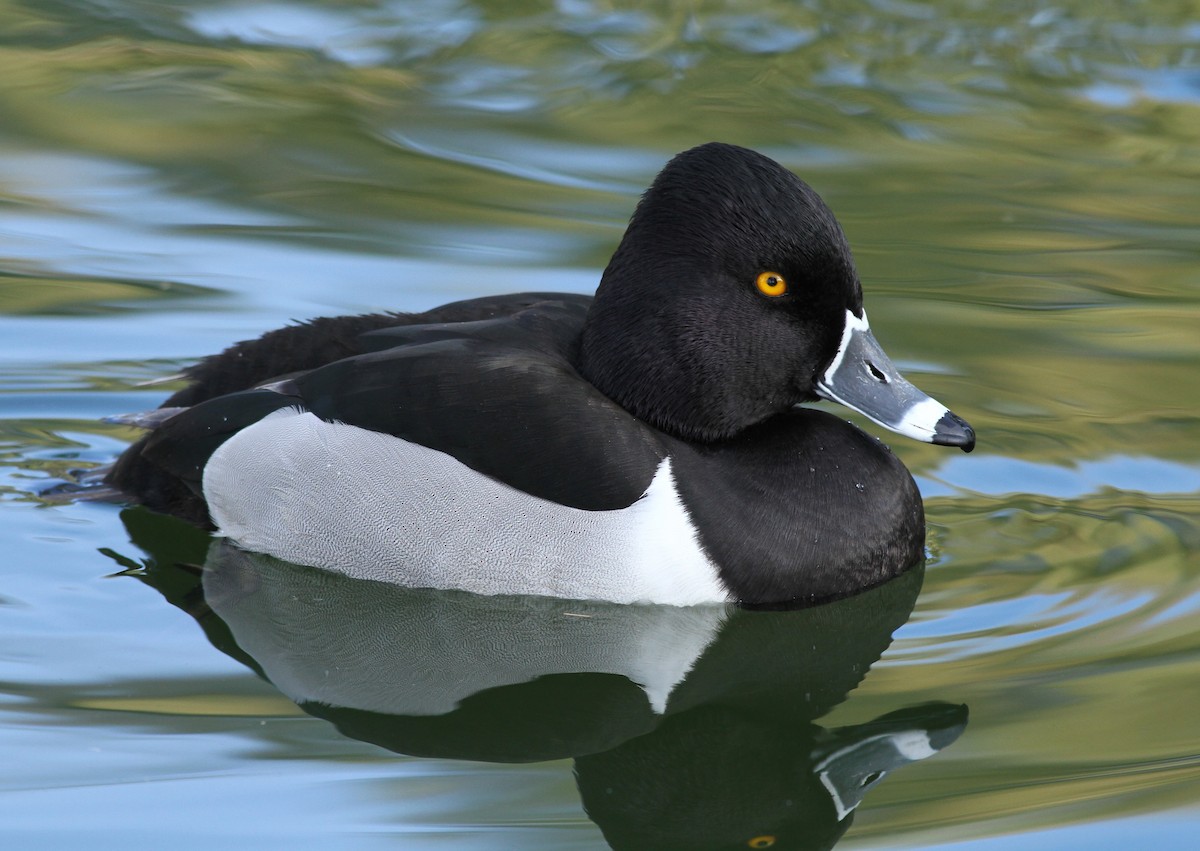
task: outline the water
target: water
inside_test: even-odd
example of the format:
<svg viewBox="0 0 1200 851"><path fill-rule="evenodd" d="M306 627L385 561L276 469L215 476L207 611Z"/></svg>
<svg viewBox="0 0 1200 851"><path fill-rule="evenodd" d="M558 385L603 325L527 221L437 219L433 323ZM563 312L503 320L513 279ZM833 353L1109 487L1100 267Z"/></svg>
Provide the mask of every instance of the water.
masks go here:
<svg viewBox="0 0 1200 851"><path fill-rule="evenodd" d="M20 848L208 847L221 839L264 848L602 848L622 827L652 835L627 811L606 811L590 778L621 788L647 764L664 767L638 794L692 802L662 807L680 844L696 812L721 814L735 848L764 837L772 754L792 766L796 801L811 801L821 759L854 744L835 776L848 783L864 765L895 769L866 789L838 848L1188 848L1200 822L1200 557L1199 206L1200 64L1193 8L1166 2L1117 13L1074 1L1035 11L1019 3L687 4L666 12L613 3L324 2L180 3L0 1L0 532L6 547L0 582L0 828ZM197 572L166 565L212 559L204 541L117 505L46 503L35 495L74 469L110 462L134 435L99 418L155 406L173 385L142 387L203 355L296 318L382 309L419 309L462 297L525 289L592 290L638 194L670 154L710 138L741 143L775 156L815 185L840 217L856 253L876 334L910 377L977 427L981 446L972 456L890 439L926 495L930 557L919 595L911 584L834 609L674 626L677 667L709 648L664 718L619 666L502 688L463 729L506 716L552 726L563 745L527 762L482 762L451 726L439 742L386 718L313 708L308 662L282 666L237 593L202 597ZM362 590L310 588L310 578L251 564L235 571L299 599L352 600ZM951 730L941 751L906 765L879 749L902 730ZM745 630L773 630L771 641L850 638L819 656L746 653ZM479 741L513 758L546 740L512 728ZM342 637L342 669L389 664L349 636ZM616 634L665 628L658 619L633 628L608 611ZM372 710L412 706L389 691ZM471 619L476 624L504 623L503 608ZM430 601L396 600L388 605L422 612ZM559 624L565 613L551 610L527 622ZM340 694L364 698L348 673Z"/></svg>

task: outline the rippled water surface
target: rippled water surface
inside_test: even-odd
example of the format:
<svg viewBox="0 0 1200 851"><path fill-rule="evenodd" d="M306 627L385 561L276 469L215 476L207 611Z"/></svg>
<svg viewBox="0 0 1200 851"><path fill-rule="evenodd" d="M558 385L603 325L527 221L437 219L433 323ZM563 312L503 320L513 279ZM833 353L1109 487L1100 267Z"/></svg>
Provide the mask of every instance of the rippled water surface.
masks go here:
<svg viewBox="0 0 1200 851"><path fill-rule="evenodd" d="M201 848L223 839L254 848L494 848L713 847L1189 848L1200 826L1200 203L1200 20L1192 3L1137 4L1122 12L1085 3L682 3L666 9L606 2L476 4L454 0L177 3L134 0L0 0L0 673L0 833L22 848ZM331 586L324 577L234 560L185 528L107 503L50 503L37 495L75 470L109 463L135 435L101 416L155 407L173 385L146 385L213 351L291 320L342 312L420 309L453 299L523 289L591 292L640 192L671 153L716 138L768 152L813 184L840 217L856 253L876 334L910 376L978 428L980 447L971 455L890 439L926 495L930 556L923 576L814 612L694 614L497 607ZM467 642L446 660L396 654L440 628L497 652L516 637L571 648L575 621L589 624L573 673L539 677L550 663L518 648L510 683ZM438 685L400 692L382 683L416 659L491 688L476 699ZM663 643L653 672L613 663L632 635ZM600 633L618 650L592 659ZM418 612L447 614L421 630ZM913 730L935 746L917 754Z"/></svg>

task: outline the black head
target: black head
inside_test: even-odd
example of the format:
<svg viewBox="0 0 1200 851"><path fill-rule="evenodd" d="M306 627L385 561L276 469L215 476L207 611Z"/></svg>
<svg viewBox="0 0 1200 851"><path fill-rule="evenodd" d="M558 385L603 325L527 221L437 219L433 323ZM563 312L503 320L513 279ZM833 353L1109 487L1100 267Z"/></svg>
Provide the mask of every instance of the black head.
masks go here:
<svg viewBox="0 0 1200 851"><path fill-rule="evenodd" d="M847 312L862 314L861 287L844 234L833 215L811 187L772 160L748 149L712 142L679 154L662 170L640 202L621 243L605 271L584 329L580 371L599 389L646 422L685 439L709 441L731 436L800 402L816 398L814 383L838 350Z"/></svg>

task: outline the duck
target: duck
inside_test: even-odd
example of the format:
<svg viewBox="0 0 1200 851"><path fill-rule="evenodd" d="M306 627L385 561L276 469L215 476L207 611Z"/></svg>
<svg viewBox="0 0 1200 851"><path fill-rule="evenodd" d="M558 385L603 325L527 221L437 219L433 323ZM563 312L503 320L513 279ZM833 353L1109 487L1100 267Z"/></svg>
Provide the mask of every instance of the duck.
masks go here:
<svg viewBox="0 0 1200 851"><path fill-rule="evenodd" d="M826 399L855 410L885 429L924 442L972 451L976 435L969 424L903 378L872 333L848 242L832 211L809 185L773 159L744 147L712 141L670 158L640 200L593 296L536 291L458 301L422 312L316 318L235 344L185 370L188 383L156 409L120 420L148 430L115 461L105 480L128 500L207 528L241 548L300 565L412 587L635 604L779 606L826 601L876 586L924 561L925 526L922 499L911 474L886 445L851 422L805 403Z"/></svg>

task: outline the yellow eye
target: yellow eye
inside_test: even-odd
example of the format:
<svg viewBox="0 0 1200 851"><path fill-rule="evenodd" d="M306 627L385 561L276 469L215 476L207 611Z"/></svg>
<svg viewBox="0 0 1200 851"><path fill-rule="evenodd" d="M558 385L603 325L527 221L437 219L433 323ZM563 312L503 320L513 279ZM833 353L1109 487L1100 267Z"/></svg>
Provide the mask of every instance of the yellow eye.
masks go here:
<svg viewBox="0 0 1200 851"><path fill-rule="evenodd" d="M758 274L756 281L756 288L761 294L771 297L779 297L787 293L788 287L784 277L775 272L768 271Z"/></svg>
<svg viewBox="0 0 1200 851"><path fill-rule="evenodd" d="M759 849L768 848L774 845L776 841L776 837L772 835L763 835L752 838L747 842L747 846L753 849Z"/></svg>

